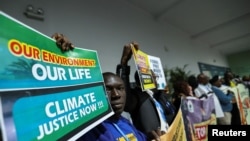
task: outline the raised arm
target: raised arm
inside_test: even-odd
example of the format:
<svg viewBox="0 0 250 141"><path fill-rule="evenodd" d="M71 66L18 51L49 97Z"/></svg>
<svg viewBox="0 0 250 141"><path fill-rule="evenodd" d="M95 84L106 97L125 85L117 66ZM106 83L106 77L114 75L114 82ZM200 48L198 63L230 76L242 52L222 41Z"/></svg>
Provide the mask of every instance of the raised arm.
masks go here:
<svg viewBox="0 0 250 141"><path fill-rule="evenodd" d="M127 96L126 104L125 107L125 111L130 112L130 113L135 109L137 101L136 98L137 97L133 94L132 93L130 85L130 66L128 66L128 61L131 59L132 55L132 50L131 46L133 45L137 50L139 47L139 45L135 42L131 42L130 44L124 45L122 55L120 60L120 64L117 65L116 71L117 75L119 75L121 77L125 84L125 88Z"/></svg>

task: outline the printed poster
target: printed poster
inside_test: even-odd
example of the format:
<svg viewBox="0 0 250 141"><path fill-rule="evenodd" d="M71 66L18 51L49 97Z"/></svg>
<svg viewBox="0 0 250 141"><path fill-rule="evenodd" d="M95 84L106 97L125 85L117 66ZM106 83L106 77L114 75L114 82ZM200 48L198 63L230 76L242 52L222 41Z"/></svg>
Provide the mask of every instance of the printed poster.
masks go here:
<svg viewBox="0 0 250 141"><path fill-rule="evenodd" d="M182 99L181 106L186 134L187 141L207 141L208 139L208 125L215 125L217 124L216 120L215 109L214 104L213 95L207 95L209 96L205 99L197 99L199 98L189 96Z"/></svg>
<svg viewBox="0 0 250 141"><path fill-rule="evenodd" d="M157 77L157 89L162 90L164 90L167 84L166 85L166 80L164 72L161 61L159 57L155 57L155 56L148 55L150 67L153 71Z"/></svg>
<svg viewBox="0 0 250 141"><path fill-rule="evenodd" d="M148 55L140 50L136 50L133 46L134 45L130 45L132 46L132 50L133 54L136 67L136 68L138 72L141 83L141 87L143 91L150 89L156 88L155 83L154 85L154 80L151 72L149 62Z"/></svg>
<svg viewBox="0 0 250 141"><path fill-rule="evenodd" d="M241 98L242 104L242 108L244 113L243 115L245 116L245 120L247 121L242 120L242 124L245 125L250 125L250 100L249 93L249 89L242 84L238 84L237 86L239 90L239 94Z"/></svg>
<svg viewBox="0 0 250 141"><path fill-rule="evenodd" d="M236 100L238 108L240 113L238 114L240 114L241 122L242 125L250 125L250 104L249 91L247 87L246 87L242 84L238 84L236 87L230 88L234 93Z"/></svg>
<svg viewBox="0 0 250 141"><path fill-rule="evenodd" d="M0 51L1 55L0 58L1 62L0 73L0 117L3 140L10 141L36 141L71 140L75 140L79 137L98 124L112 115L113 113L106 94L97 52L92 50L76 48L72 51L64 53L57 47L55 41L49 37L25 25L0 11Z"/></svg>

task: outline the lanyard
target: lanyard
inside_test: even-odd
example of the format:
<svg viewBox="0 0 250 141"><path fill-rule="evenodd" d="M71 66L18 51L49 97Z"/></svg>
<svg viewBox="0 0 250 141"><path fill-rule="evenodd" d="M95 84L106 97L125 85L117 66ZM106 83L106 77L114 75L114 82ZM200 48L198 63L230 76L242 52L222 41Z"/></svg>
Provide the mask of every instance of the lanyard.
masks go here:
<svg viewBox="0 0 250 141"><path fill-rule="evenodd" d="M125 139L126 141L130 141L128 138L123 132L117 125L118 124L113 123L112 124L118 131Z"/></svg>
<svg viewBox="0 0 250 141"><path fill-rule="evenodd" d="M160 119L160 124L161 130L166 131L168 127L169 127L167 122L166 117L162 108L158 101L154 99L153 94L154 93L150 90L147 90L146 92L150 97L151 101L152 100L155 105L155 107Z"/></svg>
<svg viewBox="0 0 250 141"><path fill-rule="evenodd" d="M166 117L162 108L161 107L161 106L158 101L156 101L152 96L151 98L153 101L156 107L156 109L158 113L160 120L161 130L166 131L168 127L169 127L167 122Z"/></svg>
<svg viewBox="0 0 250 141"><path fill-rule="evenodd" d="M161 106L158 101L157 101L153 98L152 98L155 104L157 109L159 112L161 117L166 121L166 117L165 117L163 109L162 110Z"/></svg>
<svg viewBox="0 0 250 141"><path fill-rule="evenodd" d="M171 112L171 114L174 114L175 112L175 110L172 106L167 100L166 102L166 106Z"/></svg>

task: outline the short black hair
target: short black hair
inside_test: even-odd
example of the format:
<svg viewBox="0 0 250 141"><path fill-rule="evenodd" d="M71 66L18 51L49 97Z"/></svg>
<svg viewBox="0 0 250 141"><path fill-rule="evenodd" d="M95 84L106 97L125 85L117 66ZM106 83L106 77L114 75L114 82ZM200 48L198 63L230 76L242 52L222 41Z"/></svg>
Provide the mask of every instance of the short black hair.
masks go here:
<svg viewBox="0 0 250 141"><path fill-rule="evenodd" d="M218 75L214 75L216 76L212 76L214 77L208 81L212 84L213 84L219 80L219 76Z"/></svg>

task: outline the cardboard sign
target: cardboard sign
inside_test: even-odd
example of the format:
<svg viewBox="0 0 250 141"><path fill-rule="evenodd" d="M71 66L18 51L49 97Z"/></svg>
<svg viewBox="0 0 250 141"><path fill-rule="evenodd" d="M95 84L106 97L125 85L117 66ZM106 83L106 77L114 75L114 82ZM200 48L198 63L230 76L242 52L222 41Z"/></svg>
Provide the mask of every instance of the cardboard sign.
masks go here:
<svg viewBox="0 0 250 141"><path fill-rule="evenodd" d="M63 53L56 45L55 41L49 37L16 20L0 11L0 58L1 62L0 73L0 98L1 126L3 139L8 141L25 140L51 140L75 140L99 123L111 116L113 113L106 95L102 74L98 58L97 52L93 50L83 49L77 47L72 51Z"/></svg>
<svg viewBox="0 0 250 141"><path fill-rule="evenodd" d="M148 55L150 67L153 71L157 77L157 89L162 90L163 90L166 88L166 84L167 85L165 76L161 61L159 57L155 57L155 56Z"/></svg>
<svg viewBox="0 0 250 141"><path fill-rule="evenodd" d="M132 45L132 50L135 63L136 69L137 69L141 84L141 87L143 91L150 89L156 88L155 84L150 68L148 57L148 55L140 50L136 50Z"/></svg>

